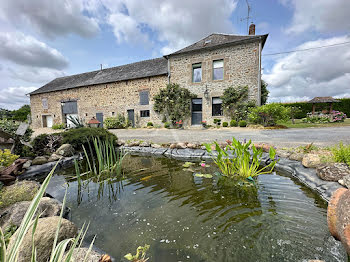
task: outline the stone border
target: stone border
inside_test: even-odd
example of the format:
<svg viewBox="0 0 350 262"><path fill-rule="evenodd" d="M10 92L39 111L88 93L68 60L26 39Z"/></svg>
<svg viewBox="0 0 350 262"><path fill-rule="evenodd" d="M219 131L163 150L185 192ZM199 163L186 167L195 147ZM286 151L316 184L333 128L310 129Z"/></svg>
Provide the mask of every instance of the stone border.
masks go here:
<svg viewBox="0 0 350 262"><path fill-rule="evenodd" d="M337 182L326 181L321 179L317 176L315 168L306 168L298 161L290 160L285 158L281 158L275 167L277 171L297 179L303 184L315 191L328 203L332 195L338 188L342 188L342 186ZM205 149L192 149L188 148L184 149L157 148L136 146L130 147L121 146L120 148L126 152L128 152L132 155L155 156L161 156L173 159L185 161L211 161L211 158ZM263 165L268 164L270 160L268 153L263 153L262 163Z"/></svg>

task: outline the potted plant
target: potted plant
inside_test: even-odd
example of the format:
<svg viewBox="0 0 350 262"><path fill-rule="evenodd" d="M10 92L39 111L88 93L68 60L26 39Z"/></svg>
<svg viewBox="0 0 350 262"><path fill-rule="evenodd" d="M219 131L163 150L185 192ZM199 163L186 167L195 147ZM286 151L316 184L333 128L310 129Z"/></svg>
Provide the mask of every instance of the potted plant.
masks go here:
<svg viewBox="0 0 350 262"><path fill-rule="evenodd" d="M179 129L183 129L183 121L182 120L178 120L180 121L176 122L177 126Z"/></svg>
<svg viewBox="0 0 350 262"><path fill-rule="evenodd" d="M208 128L207 127L207 122L205 121L201 121L201 124L204 129Z"/></svg>

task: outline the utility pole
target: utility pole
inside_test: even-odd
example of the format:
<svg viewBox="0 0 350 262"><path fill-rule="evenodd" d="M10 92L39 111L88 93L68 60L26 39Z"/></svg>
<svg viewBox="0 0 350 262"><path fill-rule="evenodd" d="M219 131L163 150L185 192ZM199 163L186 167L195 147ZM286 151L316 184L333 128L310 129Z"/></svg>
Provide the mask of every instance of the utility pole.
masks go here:
<svg viewBox="0 0 350 262"><path fill-rule="evenodd" d="M246 0L247 8L247 17L243 18L241 18L241 21L247 20L247 31L249 35L249 19L253 17L250 17L251 7L248 1L249 0Z"/></svg>

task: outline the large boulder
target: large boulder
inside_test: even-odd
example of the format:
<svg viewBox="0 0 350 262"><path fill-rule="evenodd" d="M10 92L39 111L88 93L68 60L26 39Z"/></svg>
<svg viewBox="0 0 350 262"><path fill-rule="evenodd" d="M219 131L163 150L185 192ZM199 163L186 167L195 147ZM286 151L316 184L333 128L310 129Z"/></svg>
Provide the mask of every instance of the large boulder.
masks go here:
<svg viewBox="0 0 350 262"><path fill-rule="evenodd" d="M85 257L89 250L90 249L86 247L82 247L80 248L76 248L74 249L72 257L73 257L74 261L84 261ZM99 262L103 255L104 254L99 253L95 250L91 250L88 255L85 261L88 262ZM67 255L68 251L66 254Z"/></svg>
<svg viewBox="0 0 350 262"><path fill-rule="evenodd" d="M46 262L50 258L52 247L54 240L58 224L60 219L57 215L52 217L40 218L38 221L37 227L34 236L34 241L37 253L37 262ZM19 251L18 262L24 262L31 261L32 247L32 227L30 227L24 238ZM61 224L58 236L58 243L65 239L72 238L76 237L77 233L77 228L73 223L66 219L62 218ZM10 249L13 245L15 240L18 234L17 230L10 240L9 247Z"/></svg>
<svg viewBox="0 0 350 262"><path fill-rule="evenodd" d="M74 149L72 145L68 144L64 144L62 145L56 150L55 154L57 154L57 155L66 157L73 156L74 154Z"/></svg>
<svg viewBox="0 0 350 262"><path fill-rule="evenodd" d="M31 203L31 201L22 201L14 204L6 208L0 209L0 226L3 231L10 225L20 226L20 225L25 214ZM58 200L51 198L43 197L40 202L37 212L37 214L40 214L40 217L44 217L59 216L62 208L62 204Z"/></svg>
<svg viewBox="0 0 350 262"><path fill-rule="evenodd" d="M32 162L32 165L40 165L44 164L48 162L47 158L44 156L38 156L34 158Z"/></svg>
<svg viewBox="0 0 350 262"><path fill-rule="evenodd" d="M302 164L304 167L311 168L315 168L321 165L321 161L320 157L316 154L305 154L302 160Z"/></svg>
<svg viewBox="0 0 350 262"><path fill-rule="evenodd" d="M341 241L345 248L348 254L350 254L350 190L343 188L338 188L333 194L328 205L327 214L327 221L329 230L332 235L337 239Z"/></svg>
<svg viewBox="0 0 350 262"><path fill-rule="evenodd" d="M349 175L350 175L350 168L344 163L334 163L332 164L324 165L317 167L316 171L318 176L322 179L328 181L337 181L343 178L344 176Z"/></svg>
<svg viewBox="0 0 350 262"><path fill-rule="evenodd" d="M26 201L31 201L34 197L38 191L40 187L40 184L36 182L32 181L28 181L24 180L25 181L16 182L15 184L8 186L4 187L0 195L0 208L4 208L9 206L17 202Z"/></svg>

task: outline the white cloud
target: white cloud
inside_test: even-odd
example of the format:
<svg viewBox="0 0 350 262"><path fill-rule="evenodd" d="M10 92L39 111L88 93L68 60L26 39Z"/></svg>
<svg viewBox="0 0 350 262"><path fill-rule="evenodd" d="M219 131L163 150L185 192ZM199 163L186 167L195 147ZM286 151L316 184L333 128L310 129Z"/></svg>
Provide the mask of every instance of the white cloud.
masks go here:
<svg viewBox="0 0 350 262"><path fill-rule="evenodd" d="M287 1L285 0L281 2L286 5L292 5L295 9L291 25L287 29L287 33L300 33L304 32L308 30L315 30L319 32L335 32L350 31L350 18L349 14L350 6L350 0L318 0L314 1L310 0L293 0Z"/></svg>
<svg viewBox="0 0 350 262"><path fill-rule="evenodd" d="M0 108L4 108L12 110L17 109L23 105L25 104L29 104L29 99L30 98L25 95L35 90L38 87L26 87L20 86L18 87L9 87L1 90L0 95Z"/></svg>
<svg viewBox="0 0 350 262"><path fill-rule="evenodd" d="M100 30L96 19L88 16L84 14L85 9L84 0L61 0L57 1L53 0L49 1L45 0L2 0L0 3L0 18L13 24L24 26L28 24L32 25L40 33L50 38L71 33L77 34L83 37L90 37L95 35Z"/></svg>
<svg viewBox="0 0 350 262"><path fill-rule="evenodd" d="M20 65L25 65L37 67L44 67L57 69L61 69L67 67L68 63L67 59L57 50L48 46L44 43L39 41L31 36L25 35L22 33L13 33L0 33L0 56L3 58Z"/></svg>
<svg viewBox="0 0 350 262"><path fill-rule="evenodd" d="M277 101L288 101L305 100L310 99L316 96L345 96L350 93L350 45L340 45L342 46L331 47L302 52L296 52L276 60L276 62L268 74L263 75L263 79L269 84L270 96L270 102ZM302 49L334 44L343 42L350 41L350 36L343 36L306 42L294 49Z"/></svg>
<svg viewBox="0 0 350 262"><path fill-rule="evenodd" d="M209 1L195 0L180 0L176 1L170 0L150 0L146 1L130 0L103 0L100 2L107 11L108 22L113 28L114 33L118 41L123 41L138 42L142 45L142 41L149 41L150 32L155 33L159 41L164 42L161 52L164 54L174 51L194 42L213 32L218 32L233 33L234 29L230 19L232 13L236 7L237 1L223 0L213 0ZM89 0L87 5L90 9L103 10L94 0Z"/></svg>
<svg viewBox="0 0 350 262"><path fill-rule="evenodd" d="M14 68L9 67L7 70L8 75L12 78L18 80L18 79L26 82L43 84L48 82L51 81L56 78L65 76L67 74L63 71L54 69L44 68L29 67L23 66L18 66Z"/></svg>

